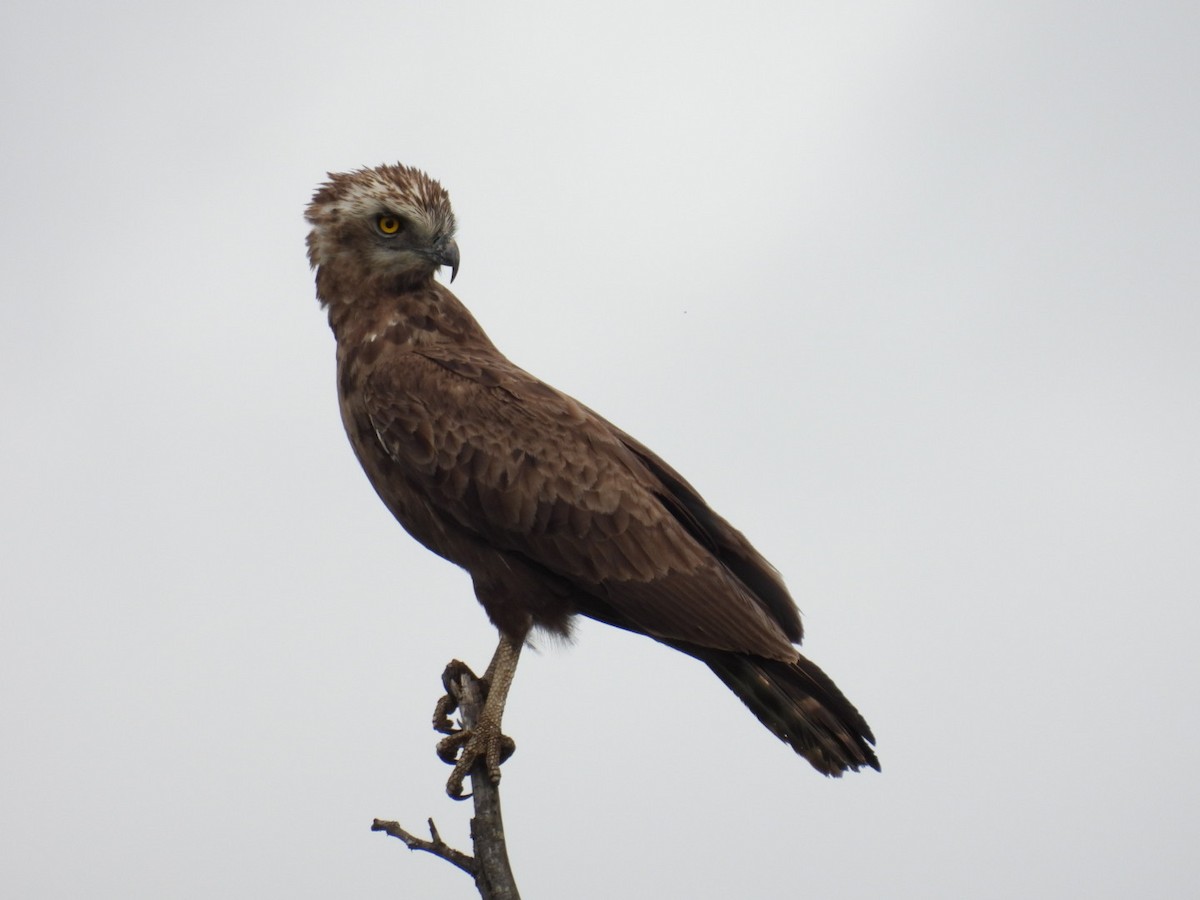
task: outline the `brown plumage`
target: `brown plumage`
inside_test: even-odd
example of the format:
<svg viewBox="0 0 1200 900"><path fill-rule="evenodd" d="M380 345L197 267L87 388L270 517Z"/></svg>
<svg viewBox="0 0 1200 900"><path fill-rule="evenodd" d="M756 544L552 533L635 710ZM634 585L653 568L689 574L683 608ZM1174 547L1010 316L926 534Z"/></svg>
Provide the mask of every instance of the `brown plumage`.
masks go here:
<svg viewBox="0 0 1200 900"><path fill-rule="evenodd" d="M426 547L469 571L479 600L503 637L489 674L499 685L489 696L480 735L471 737L449 786L455 794L475 757L486 755L493 778L498 778L499 716L520 648L533 626L565 634L575 613L649 636L706 663L767 727L825 775L878 766L868 725L827 676L794 649L803 635L799 614L777 571L672 468L641 444L586 407L515 366L498 351L466 308L433 277L440 265L458 266L454 216L445 190L423 172L401 165L333 175L317 190L307 211L309 260L316 269L317 293L336 337L339 393L343 422L356 454L379 496L403 526Z"/></svg>

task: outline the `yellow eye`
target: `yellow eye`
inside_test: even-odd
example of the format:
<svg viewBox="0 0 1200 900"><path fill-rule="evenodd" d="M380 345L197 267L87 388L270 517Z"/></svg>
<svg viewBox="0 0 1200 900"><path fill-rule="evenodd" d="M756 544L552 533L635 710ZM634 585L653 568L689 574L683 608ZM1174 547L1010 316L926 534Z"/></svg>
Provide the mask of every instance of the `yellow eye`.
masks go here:
<svg viewBox="0 0 1200 900"><path fill-rule="evenodd" d="M376 221L377 227L382 234L390 236L398 233L401 228L401 222L397 217L388 215L380 215Z"/></svg>

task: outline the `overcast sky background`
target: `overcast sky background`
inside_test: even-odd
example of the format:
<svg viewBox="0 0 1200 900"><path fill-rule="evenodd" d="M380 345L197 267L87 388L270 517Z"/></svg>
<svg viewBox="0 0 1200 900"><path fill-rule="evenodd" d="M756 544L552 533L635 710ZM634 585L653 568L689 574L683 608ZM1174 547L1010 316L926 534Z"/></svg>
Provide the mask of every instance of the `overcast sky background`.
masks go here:
<svg viewBox="0 0 1200 900"><path fill-rule="evenodd" d="M455 289L510 358L597 409L670 460L782 570L807 619L806 652L834 677L875 728L883 770L827 781L775 740L705 668L650 641L585 622L573 647L543 646L523 659L504 725L519 745L502 782L511 855L525 897L1103 898L1189 896L1197 886L1200 472L1200 11L1176 2L675 3L17 3L2 27L0 450L0 889L7 897L475 897L471 881L448 865L367 829L377 815L419 830L432 815L449 841L466 849L469 806L448 801L429 717L449 658L485 666L496 638L462 573L410 541L374 496L343 435L335 403L333 344L304 258L302 209L324 173L395 160L428 169L452 193L463 261Z"/></svg>

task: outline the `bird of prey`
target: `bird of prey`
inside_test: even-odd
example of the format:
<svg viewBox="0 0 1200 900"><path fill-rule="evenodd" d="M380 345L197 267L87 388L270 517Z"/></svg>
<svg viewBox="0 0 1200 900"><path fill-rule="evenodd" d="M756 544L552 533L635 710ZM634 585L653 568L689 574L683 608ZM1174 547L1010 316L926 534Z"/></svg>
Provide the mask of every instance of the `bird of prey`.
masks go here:
<svg viewBox="0 0 1200 900"><path fill-rule="evenodd" d="M506 742L499 727L520 650L534 628L565 635L574 616L581 615L649 637L703 662L741 699L764 725L826 776L878 765L871 729L833 681L795 649L802 636L801 617L778 572L663 459L589 408L524 371L500 353L465 306L433 276L447 265L453 282L459 266L455 219L446 190L422 171L402 165L382 166L329 176L308 205L308 257L315 271L316 292L335 336L341 417L354 450L377 494L403 527L424 546L469 572L478 599L500 634L499 644L485 677L488 695L476 726L455 735L450 757L458 757L447 791L461 797L463 779L479 760L495 782Z"/></svg>

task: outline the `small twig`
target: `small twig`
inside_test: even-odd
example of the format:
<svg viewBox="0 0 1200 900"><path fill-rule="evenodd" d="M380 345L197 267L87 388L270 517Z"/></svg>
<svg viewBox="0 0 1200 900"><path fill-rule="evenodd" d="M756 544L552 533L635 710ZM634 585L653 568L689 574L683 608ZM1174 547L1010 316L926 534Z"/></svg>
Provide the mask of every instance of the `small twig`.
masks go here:
<svg viewBox="0 0 1200 900"><path fill-rule="evenodd" d="M384 832L403 841L410 850L420 850L430 853L451 863L474 877L478 874L476 860L467 854L452 848L442 840L431 817L428 824L432 840L427 840L417 837L400 826L398 822L374 819L371 830Z"/></svg>

